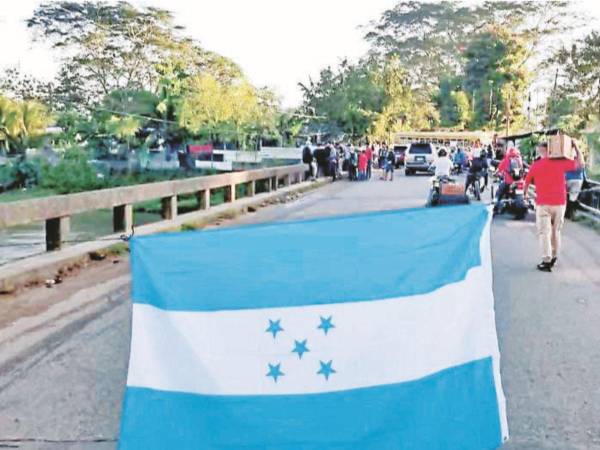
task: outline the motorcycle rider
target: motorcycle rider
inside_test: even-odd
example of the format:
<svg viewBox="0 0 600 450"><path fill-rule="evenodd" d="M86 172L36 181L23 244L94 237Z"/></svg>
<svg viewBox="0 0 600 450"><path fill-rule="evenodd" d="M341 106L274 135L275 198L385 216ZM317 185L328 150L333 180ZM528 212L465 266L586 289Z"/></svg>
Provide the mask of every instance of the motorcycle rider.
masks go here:
<svg viewBox="0 0 600 450"><path fill-rule="evenodd" d="M482 193L488 185L488 173L487 173L489 166L488 167L487 154L480 148L473 148L473 158L469 163L465 187L465 191L468 192L469 186L482 176L484 177L484 184L481 188Z"/></svg>
<svg viewBox="0 0 600 450"><path fill-rule="evenodd" d="M511 184L515 182L514 177L517 169L521 172L524 166L519 150L514 147L509 147L504 157L500 163L496 172L495 175L501 174L502 180L498 188L496 195L496 202L494 206L494 212L498 213L501 199L508 193Z"/></svg>
<svg viewBox="0 0 600 450"><path fill-rule="evenodd" d="M456 164L458 173L462 173L462 170L465 165L467 161L467 157L464 151L459 147L456 152L454 156L454 164Z"/></svg>
<svg viewBox="0 0 600 450"><path fill-rule="evenodd" d="M438 152L436 161L434 162L435 166L435 177L450 177L451 170L453 166L453 164L449 157L447 152L445 148L441 148Z"/></svg>

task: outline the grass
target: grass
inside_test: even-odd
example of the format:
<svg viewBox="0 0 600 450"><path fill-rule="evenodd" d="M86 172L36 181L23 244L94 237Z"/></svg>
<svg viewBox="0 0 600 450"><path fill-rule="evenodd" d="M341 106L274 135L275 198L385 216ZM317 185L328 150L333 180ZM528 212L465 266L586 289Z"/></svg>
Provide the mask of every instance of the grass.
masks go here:
<svg viewBox="0 0 600 450"><path fill-rule="evenodd" d="M26 200L30 199L50 196L57 195L57 192L51 189L34 187L29 189L21 190L11 190L0 194L0 203L4 202L8 202Z"/></svg>

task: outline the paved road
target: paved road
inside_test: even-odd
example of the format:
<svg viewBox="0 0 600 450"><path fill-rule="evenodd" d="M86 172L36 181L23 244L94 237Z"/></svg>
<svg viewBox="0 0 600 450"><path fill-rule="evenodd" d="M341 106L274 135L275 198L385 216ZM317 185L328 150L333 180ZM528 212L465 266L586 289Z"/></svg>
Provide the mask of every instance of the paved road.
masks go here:
<svg viewBox="0 0 600 450"><path fill-rule="evenodd" d="M534 270L538 253L532 221L517 222L500 218L493 223L492 236L497 325L500 340L503 383L507 396L511 440L506 449L542 450L600 449L600 236L595 232L570 222L565 229L565 251L558 268L552 275ZM85 299L94 297L95 293L80 292L81 284L99 283L98 291L102 291L101 281L124 275L124 265L106 265L76 281L69 281L53 291L31 291L21 314L28 316L20 321L0 321L0 444L26 449L113 449L118 435L120 404L126 373L129 331L129 309L127 289L106 288L109 296L85 305ZM360 183L335 183L291 203L265 208L221 225L226 226L265 221L287 220L352 212L422 206L426 195L427 177L397 177L392 183L376 180ZM0 301L0 315L16 309L10 301ZM7 347L12 349L11 357L2 358ZM42 320L37 306L49 317Z"/></svg>

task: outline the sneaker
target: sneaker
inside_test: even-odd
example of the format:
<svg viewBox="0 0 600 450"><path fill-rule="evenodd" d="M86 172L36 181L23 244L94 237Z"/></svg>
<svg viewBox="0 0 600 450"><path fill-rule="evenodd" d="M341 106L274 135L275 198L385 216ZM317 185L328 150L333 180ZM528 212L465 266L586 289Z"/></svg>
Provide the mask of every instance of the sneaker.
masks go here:
<svg viewBox="0 0 600 450"><path fill-rule="evenodd" d="M557 261L557 257L553 257L550 262L550 266L553 267L556 265Z"/></svg>
<svg viewBox="0 0 600 450"><path fill-rule="evenodd" d="M537 265L537 269L541 271L550 272L552 272L552 267L551 263L547 262L541 262L541 263Z"/></svg>

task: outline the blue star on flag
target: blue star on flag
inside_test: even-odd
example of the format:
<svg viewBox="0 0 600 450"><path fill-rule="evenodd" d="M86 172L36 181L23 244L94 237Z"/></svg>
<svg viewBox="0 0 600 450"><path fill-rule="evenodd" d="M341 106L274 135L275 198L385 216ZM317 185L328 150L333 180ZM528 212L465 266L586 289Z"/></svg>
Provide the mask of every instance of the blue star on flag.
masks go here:
<svg viewBox="0 0 600 450"><path fill-rule="evenodd" d="M281 363L275 365L270 363L268 364L269 368L269 372L265 375L268 377L273 377L275 383L276 382L277 382L279 377L286 375L281 371L280 365L281 367Z"/></svg>
<svg viewBox="0 0 600 450"><path fill-rule="evenodd" d="M331 328L335 328L335 326L332 322L332 315L327 318L320 316L320 320L321 322L319 326L316 328L324 330L325 336Z"/></svg>
<svg viewBox="0 0 600 450"><path fill-rule="evenodd" d="M291 351L297 353L299 357L299 359L301 359L303 354L310 351L307 347L307 339L300 341L295 340L295 346L293 350Z"/></svg>
<svg viewBox="0 0 600 450"><path fill-rule="evenodd" d="M329 376L337 371L332 368L332 360L328 361L330 362L325 363L322 361L320 361L320 370L316 373L324 375L325 379L328 380Z"/></svg>
<svg viewBox="0 0 600 450"><path fill-rule="evenodd" d="M281 319L274 321L270 319L269 320L269 326L265 331L273 334L273 338L276 338L277 333L285 330L280 326Z"/></svg>

